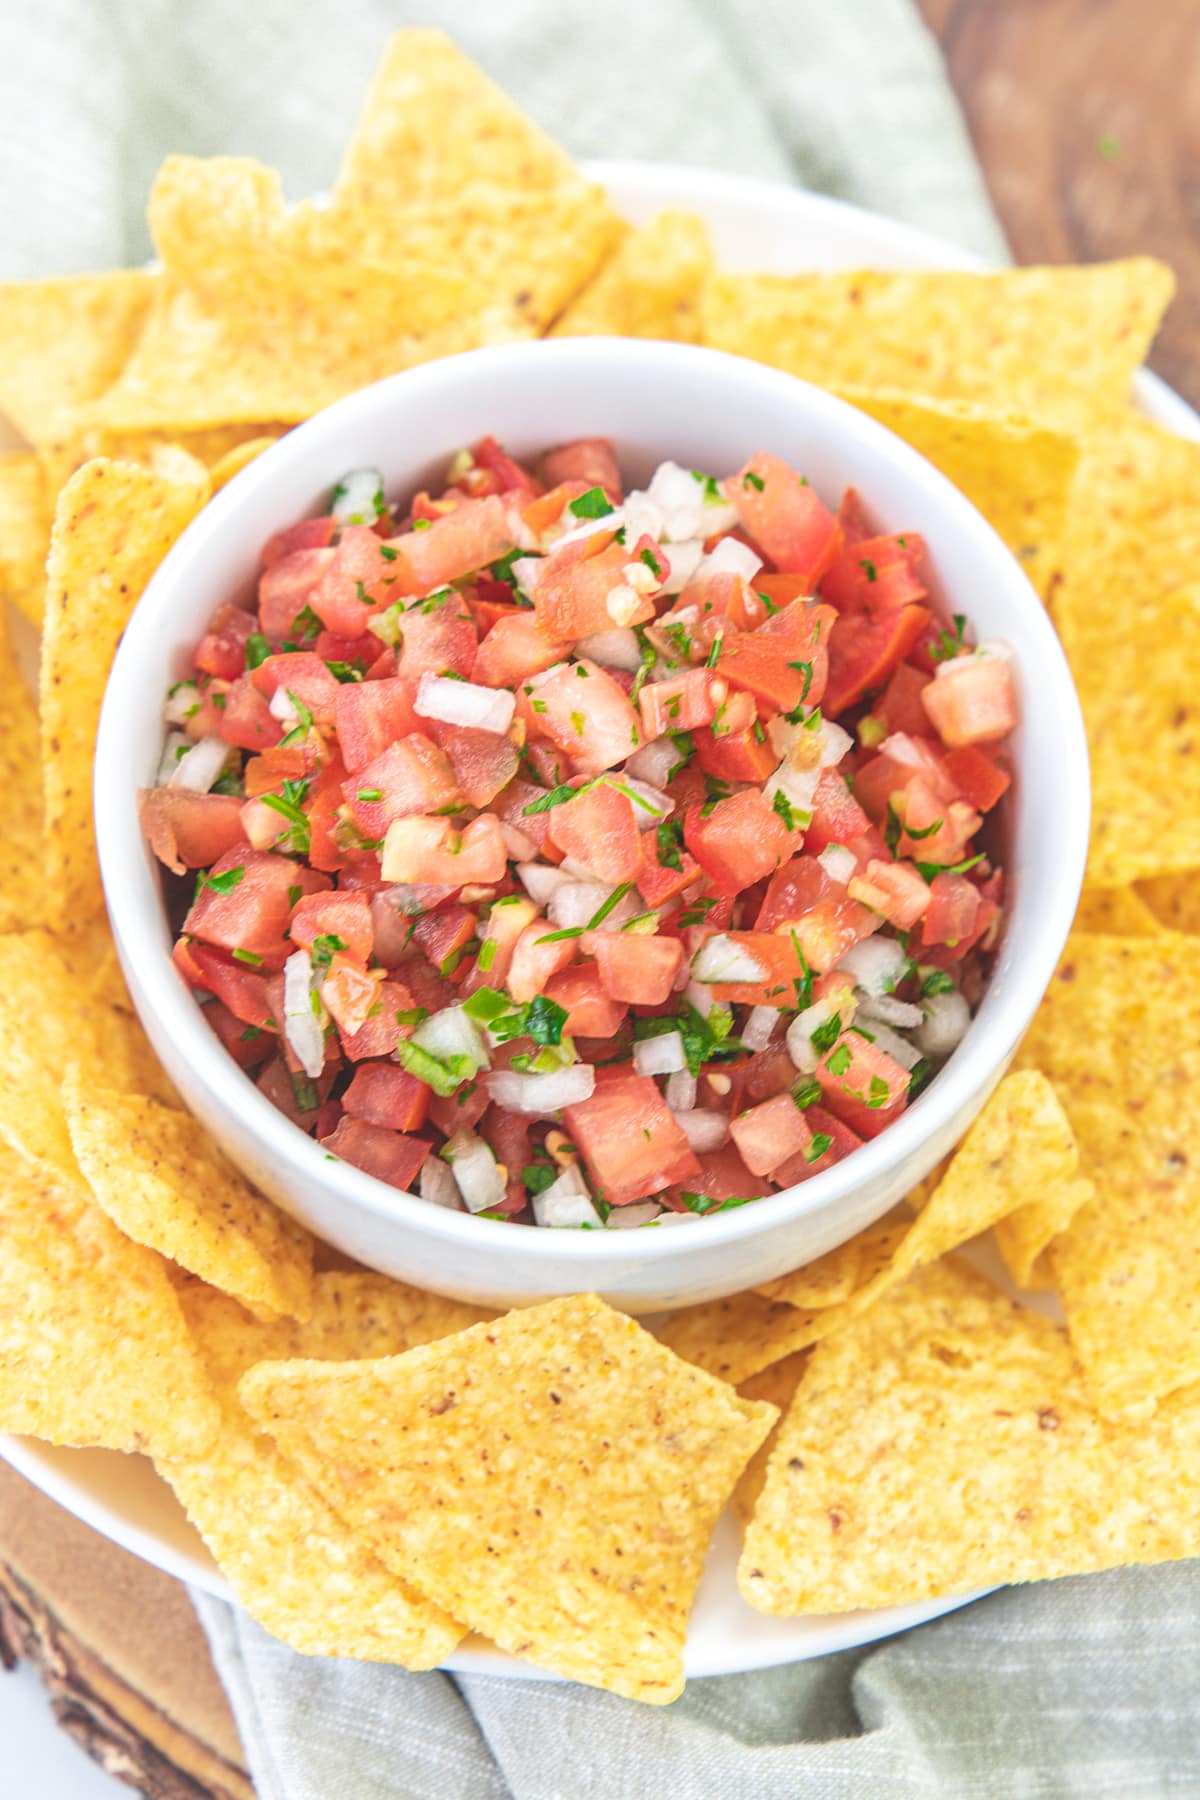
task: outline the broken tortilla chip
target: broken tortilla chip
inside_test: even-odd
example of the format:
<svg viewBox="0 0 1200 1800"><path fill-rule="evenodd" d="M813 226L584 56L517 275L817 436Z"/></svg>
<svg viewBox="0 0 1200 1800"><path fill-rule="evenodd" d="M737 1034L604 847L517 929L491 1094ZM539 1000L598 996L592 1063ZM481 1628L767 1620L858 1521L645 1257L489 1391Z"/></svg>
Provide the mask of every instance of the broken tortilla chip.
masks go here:
<svg viewBox="0 0 1200 1800"><path fill-rule="evenodd" d="M0 453L0 602L7 600L35 624L40 624L44 611L45 566L49 542L52 508L48 505L40 459L32 452Z"/></svg>
<svg viewBox="0 0 1200 1800"><path fill-rule="evenodd" d="M778 1436L739 1565L739 1587L753 1606L770 1613L840 1612L914 1602L987 1586L1194 1555L1200 1547L1200 1394L1194 1389L1165 1404L1149 1426L1117 1426L1096 1415L1064 1329L1007 1298L952 1257L914 1276L816 1351Z"/></svg>
<svg viewBox="0 0 1200 1800"><path fill-rule="evenodd" d="M42 863L42 822L39 731L37 715L14 656L2 602L0 602L0 693L4 709L4 731L0 741L0 784L5 796L5 817L0 839L0 933L19 929L40 906L40 896L35 896L30 872Z"/></svg>
<svg viewBox="0 0 1200 1800"><path fill-rule="evenodd" d="M45 804L46 852L42 905L51 922L72 931L101 909L103 899L96 859L92 791L92 762L102 700L117 645L138 600L162 558L208 497L208 477L202 465L178 452L167 475L105 459L89 463L72 478L60 497L51 541L41 675L41 709Z"/></svg>
<svg viewBox="0 0 1200 1800"><path fill-rule="evenodd" d="M63 1085L63 1110L76 1160L97 1201L122 1231L254 1309L301 1319L308 1315L312 1293L312 1240L308 1232L248 1185L193 1116L145 1098L95 1086L76 1065L67 1069Z"/></svg>
<svg viewBox="0 0 1200 1800"><path fill-rule="evenodd" d="M1137 883L1133 891L1138 899L1149 912L1156 928L1200 935L1200 884L1194 871L1189 872L1156 877Z"/></svg>
<svg viewBox="0 0 1200 1800"><path fill-rule="evenodd" d="M748 1289L715 1301L703 1302L674 1311L657 1330L659 1341L684 1360L722 1380L738 1386L757 1373L814 1342L814 1322L822 1317L822 1309L806 1312Z"/></svg>
<svg viewBox="0 0 1200 1800"><path fill-rule="evenodd" d="M1154 938L1120 938L1076 933L1069 941L1057 972L1020 1050L1021 1062L1038 1066L1052 1079L1081 1149L1081 1170L1095 1182L1096 1197L1054 1242L1050 1254L1073 1342L1099 1409L1107 1415L1148 1411L1163 1396L1200 1379L1200 1048L1200 940L1165 932Z"/></svg>
<svg viewBox="0 0 1200 1800"><path fill-rule="evenodd" d="M139 337L153 293L162 278L146 270L127 270L98 274L0 283L0 409L32 444L37 445L62 433L76 409L94 400L117 378Z"/></svg>
<svg viewBox="0 0 1200 1800"><path fill-rule="evenodd" d="M826 387L892 388L925 398L966 400L1002 412L1020 412L1044 426L1066 430L1085 429L1117 416L1128 403L1132 380L1176 288L1169 268L1147 257L1076 267L1030 267L985 273L935 270L851 270L793 275L717 275L705 293L704 342L767 363Z"/></svg>
<svg viewBox="0 0 1200 1800"><path fill-rule="evenodd" d="M159 1472L169 1481L247 1611L274 1634L300 1653L402 1663L412 1669L434 1667L453 1651L464 1630L376 1559L244 1411L237 1396L237 1382L257 1361L307 1357L333 1361L390 1356L474 1324L488 1314L371 1273L336 1273L316 1276L309 1320L260 1323L233 1300L200 1283L186 1283L179 1292L184 1314L220 1400L222 1424L218 1441L199 1459L158 1461Z"/></svg>
<svg viewBox="0 0 1200 1800"><path fill-rule="evenodd" d="M278 434L263 434L244 441L229 450L210 466L210 482L213 494L219 491L260 455L278 441Z"/></svg>
<svg viewBox="0 0 1200 1800"><path fill-rule="evenodd" d="M34 1171L9 1149L0 1151L0 1430L35 1435L53 1443L178 1456L204 1456L217 1434L219 1415L162 1258L125 1238L83 1192Z"/></svg>
<svg viewBox="0 0 1200 1800"><path fill-rule="evenodd" d="M1074 931L1085 931L1117 936L1153 936L1165 925L1172 929L1183 929L1173 921L1158 917L1137 886L1110 888L1086 888L1081 895L1073 925Z"/></svg>
<svg viewBox="0 0 1200 1800"><path fill-rule="evenodd" d="M259 1364L240 1383L242 1401L376 1555L456 1617L510 1651L574 1679L648 1702L667 1703L682 1690L685 1627L714 1523L739 1474L777 1416L672 1356L634 1321L590 1295L531 1307L396 1357L342 1365L312 1362Z"/></svg>
<svg viewBox="0 0 1200 1800"><path fill-rule="evenodd" d="M684 211L666 211L645 226L630 231L584 289L554 324L549 336L606 335L697 343L699 339L699 303L702 289L712 270L712 252L706 227L697 215Z"/></svg>
<svg viewBox="0 0 1200 1800"><path fill-rule="evenodd" d="M745 1401L766 1402L776 1407L780 1416L766 1438L747 1464L731 1496L731 1507L744 1525L752 1517L765 1482L771 1453L782 1421L792 1403L809 1361L811 1351L803 1350L794 1353L760 1371L738 1386L738 1392Z"/></svg>

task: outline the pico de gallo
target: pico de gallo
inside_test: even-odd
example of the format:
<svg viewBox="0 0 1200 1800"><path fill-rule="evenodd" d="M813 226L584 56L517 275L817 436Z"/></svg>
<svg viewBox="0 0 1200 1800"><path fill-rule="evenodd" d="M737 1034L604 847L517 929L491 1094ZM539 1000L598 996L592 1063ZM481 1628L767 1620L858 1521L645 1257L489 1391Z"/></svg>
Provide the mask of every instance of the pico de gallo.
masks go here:
<svg viewBox="0 0 1200 1800"><path fill-rule="evenodd" d="M283 528L264 545L256 596L221 604L164 709L168 731L156 785L140 796L144 832L175 880L176 965L228 1052L271 1101L334 1157L438 1205L540 1226L610 1229L681 1222L742 1205L821 1173L893 1123L961 1039L980 996L1002 918L1003 875L978 834L1010 783L1004 743L1016 720L1011 663L1003 643L970 644L965 617L934 614L919 534L878 534L853 489L833 509L783 460L762 451L726 478L664 461L645 488L626 491L611 444L583 438L522 464L487 437L453 458L443 491L394 500L371 468L345 475L323 514Z"/></svg>

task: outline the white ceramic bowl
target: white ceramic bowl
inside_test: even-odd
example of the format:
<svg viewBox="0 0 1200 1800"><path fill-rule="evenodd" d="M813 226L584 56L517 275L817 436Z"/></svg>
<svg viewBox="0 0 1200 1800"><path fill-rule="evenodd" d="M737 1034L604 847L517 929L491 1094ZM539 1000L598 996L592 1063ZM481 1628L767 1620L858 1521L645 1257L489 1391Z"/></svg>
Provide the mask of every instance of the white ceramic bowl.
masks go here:
<svg viewBox="0 0 1200 1800"><path fill-rule="evenodd" d="M877 423L818 389L762 366L703 348L621 340L549 340L473 352L408 371L352 396L290 433L232 482L189 529L156 573L124 637L110 680L98 738L95 802L100 858L114 934L133 998L156 1050L185 1100L253 1181L322 1237L362 1262L442 1293L501 1306L570 1291L596 1290L632 1310L647 1311L714 1297L767 1280L828 1250L874 1219L925 1175L961 1135L1003 1072L1048 983L1072 919L1084 866L1089 811L1086 743L1070 674L1044 610L1015 560L980 515L931 465ZM261 545L273 531L324 506L331 485L349 466L380 466L389 492L403 493L435 479L455 449L489 431L518 456L585 433L614 439L627 480L643 480L663 457L724 473L763 447L800 466L829 502L855 484L882 531L917 530L928 540L937 605L966 613L978 637L1004 637L1015 650L1023 716L1014 744L1016 778L1005 821L1010 913L991 984L964 1042L925 1093L883 1134L827 1173L752 1206L668 1230L602 1234L527 1229L435 1208L333 1160L264 1099L222 1048L172 964L157 867L138 829L136 789L152 781L162 742L161 704L219 601L252 593Z"/></svg>

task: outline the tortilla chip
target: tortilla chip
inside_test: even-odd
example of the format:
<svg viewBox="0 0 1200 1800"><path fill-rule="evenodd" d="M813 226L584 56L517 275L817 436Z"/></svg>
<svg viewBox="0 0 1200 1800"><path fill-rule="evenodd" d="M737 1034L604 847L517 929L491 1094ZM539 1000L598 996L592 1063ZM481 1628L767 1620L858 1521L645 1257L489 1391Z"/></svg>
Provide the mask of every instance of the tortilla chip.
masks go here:
<svg viewBox="0 0 1200 1800"><path fill-rule="evenodd" d="M14 656L2 601L0 601L0 695L4 724L0 740L0 788L4 796L4 821L0 836L0 933L16 930L41 909L42 897L30 872L39 868L42 860L42 820L39 733L37 715Z"/></svg>
<svg viewBox="0 0 1200 1800"><path fill-rule="evenodd" d="M697 215L684 211L666 211L649 224L626 234L604 265L551 328L550 336L610 335L697 343L700 335L699 306L701 291L714 266L707 229Z"/></svg>
<svg viewBox="0 0 1200 1800"><path fill-rule="evenodd" d="M1200 883L1195 872L1161 876L1137 883L1133 891L1139 900L1149 911L1156 927L1185 933L1200 934Z"/></svg>
<svg viewBox="0 0 1200 1800"><path fill-rule="evenodd" d="M246 440L229 450L210 466L210 482L213 494L219 491L246 467L267 449L271 448L281 434L263 434Z"/></svg>
<svg viewBox="0 0 1200 1800"><path fill-rule="evenodd" d="M84 1066L89 1077L129 1091L160 1091L165 1081L136 1020L130 1011L114 960L103 959L101 981L93 968L85 972L49 934L41 930L0 936L0 1039L6 1046L4 1078L0 1085L0 1137L46 1173L77 1187L82 1185L62 1109L61 1086L63 1070L73 1061ZM82 939L90 950L93 937Z"/></svg>
<svg viewBox="0 0 1200 1800"><path fill-rule="evenodd" d="M63 1105L71 1142L78 1164L96 1199L122 1231L254 1309L301 1319L308 1316L312 1297L312 1240L308 1232L248 1185L193 1116L145 1098L95 1086L78 1066L71 1066L63 1082Z"/></svg>
<svg viewBox="0 0 1200 1800"><path fill-rule="evenodd" d="M1021 1062L1040 1066L1053 1081L1080 1145L1082 1171L1094 1181L1098 1195L1051 1248L1053 1272L1065 1304L1071 1336L1099 1410L1110 1416L1151 1407L1156 1399L1200 1379L1200 981L1200 940L1164 932L1155 938L1133 939L1077 934L1070 939L1062 962L1020 1051Z"/></svg>
<svg viewBox="0 0 1200 1800"><path fill-rule="evenodd" d="M368 260L390 265L420 253L433 267L462 269L487 297L486 339L541 334L570 303L618 241L621 227L601 188L583 178L568 155L439 30L409 29L392 37L341 167L329 216L334 230Z"/></svg>
<svg viewBox="0 0 1200 1800"><path fill-rule="evenodd" d="M1152 937L1166 924L1173 929L1182 929L1173 921L1157 917L1140 890L1133 886L1112 888L1088 888L1082 893L1073 924L1074 931L1085 931L1117 936Z"/></svg>
<svg viewBox="0 0 1200 1800"><path fill-rule="evenodd" d="M192 1282L180 1291L183 1309L220 1400L222 1423L219 1439L199 1461L158 1460L159 1472L169 1481L247 1611L276 1636L301 1653L403 1663L408 1668L430 1668L446 1658L464 1634L462 1629L377 1560L247 1416L236 1395L239 1378L258 1361L311 1356L329 1361L394 1355L488 1317L478 1309L438 1298L375 1274L326 1273L314 1279L311 1316L303 1325L289 1320L263 1325L227 1296Z"/></svg>
<svg viewBox="0 0 1200 1800"><path fill-rule="evenodd" d="M451 1613L507 1650L576 1680L661 1704L682 1691L685 1626L714 1523L736 1479L776 1416L674 1358L634 1321L592 1296L577 1296L519 1311L398 1357L337 1365L314 1362L259 1364L240 1383L243 1402L371 1550Z"/></svg>
<svg viewBox="0 0 1200 1800"><path fill-rule="evenodd" d="M0 453L0 602L7 600L35 624L40 624L44 609L45 565L50 533L51 511L47 503L42 470L37 456L31 452Z"/></svg>
<svg viewBox="0 0 1200 1800"><path fill-rule="evenodd" d="M823 1256L777 1280L759 1287L758 1292L770 1299L784 1299L795 1308L816 1311L839 1306L850 1300L890 1264L897 1247L912 1222L903 1207L892 1209L881 1218Z"/></svg>
<svg viewBox="0 0 1200 1800"><path fill-rule="evenodd" d="M804 1311L748 1290L714 1301L704 1302L677 1310L656 1330L659 1341L681 1358L720 1379L738 1386L764 1369L812 1343L822 1310Z"/></svg>
<svg viewBox="0 0 1200 1800"><path fill-rule="evenodd" d="M159 276L144 270L125 270L96 275L57 277L44 280L0 283L0 409L33 445L61 434L74 410L96 398L118 375L138 340Z"/></svg>
<svg viewBox="0 0 1200 1800"><path fill-rule="evenodd" d="M146 585L168 549L208 498L208 479L201 465L188 457L177 464L181 480L118 462L96 460L77 472L60 496L51 544L41 675L41 709L46 815L46 882L40 898L49 921L71 931L102 907L102 893L96 859L92 804L92 761L103 694L119 639Z"/></svg>
<svg viewBox="0 0 1200 1800"><path fill-rule="evenodd" d="M218 1413L162 1259L124 1238L79 1189L60 1184L30 1169L10 1150L0 1150L0 1431L31 1434L55 1443L198 1457L208 1451L218 1429Z"/></svg>
<svg viewBox="0 0 1200 1800"><path fill-rule="evenodd" d="M777 1438L780 1423L790 1407L810 1359L810 1352L804 1349L770 1365L739 1385L737 1391L745 1401L770 1403L778 1409L780 1417L746 1466L731 1496L731 1507L744 1525L752 1518L765 1482L771 1453Z"/></svg>
<svg viewBox="0 0 1200 1800"><path fill-rule="evenodd" d="M1147 257L1087 266L1015 269L992 273L920 270L717 276L706 291L703 337L708 344L760 360L826 387L892 388L928 399L960 399L1003 412L1016 411L1052 429L1081 430L1117 416L1128 403L1133 375L1142 361L1176 286L1169 268Z"/></svg>
<svg viewBox="0 0 1200 1800"><path fill-rule="evenodd" d="M77 422L69 434L40 447L39 454L47 489L56 496L74 473L87 462L99 457L153 467L154 454L169 445L183 450L209 470L212 492L220 485L215 476L223 463L236 461L237 454L255 444L255 455L263 445L262 440L274 441L288 429L284 424L248 423L182 432L148 429L122 431L106 429L93 423Z"/></svg>
<svg viewBox="0 0 1200 1800"><path fill-rule="evenodd" d="M1147 1426L1117 1426L1096 1416L1064 1329L1010 1300L951 1258L901 1285L846 1330L818 1347L779 1435L739 1566L739 1586L752 1605L771 1613L839 1612L913 1602L983 1587L1192 1555L1200 1548L1200 1392L1179 1395Z"/></svg>
<svg viewBox="0 0 1200 1800"><path fill-rule="evenodd" d="M1022 565L1028 577L1043 598L1049 594L1061 566L1068 505L1079 456L1078 439L1062 430L1053 430L1024 416L960 399L934 400L893 391L841 388L840 396L871 416L909 443L947 476L986 518Z"/></svg>

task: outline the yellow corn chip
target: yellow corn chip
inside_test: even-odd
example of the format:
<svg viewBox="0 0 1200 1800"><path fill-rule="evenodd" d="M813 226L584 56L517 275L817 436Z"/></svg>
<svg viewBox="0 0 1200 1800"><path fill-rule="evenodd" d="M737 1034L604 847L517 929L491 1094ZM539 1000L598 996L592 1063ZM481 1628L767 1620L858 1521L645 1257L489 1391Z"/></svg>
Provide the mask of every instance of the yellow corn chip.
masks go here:
<svg viewBox="0 0 1200 1800"><path fill-rule="evenodd" d="M1065 1303L1071 1336L1099 1410L1109 1415L1149 1408L1156 1399L1200 1379L1200 1036L1200 940L1164 932L1153 939L1074 934L1020 1052L1022 1062L1038 1066L1052 1079L1080 1145L1082 1171L1094 1181L1098 1196L1054 1242L1051 1253L1054 1276Z"/></svg>
<svg viewBox="0 0 1200 1800"><path fill-rule="evenodd" d="M239 452L248 452L251 444L255 445L253 455L287 430L285 424L247 423L181 432L147 429L125 431L111 430L92 423L75 421L69 434L38 447L47 491L55 497L74 473L87 462L100 457L152 467L154 454L169 445L183 450L208 468L213 492L224 482L217 479L217 471L224 465L234 467Z"/></svg>
<svg viewBox="0 0 1200 1800"><path fill-rule="evenodd" d="M208 497L208 478L201 465L188 458L175 464L183 480L117 462L98 460L78 471L61 494L51 542L41 677L41 711L46 813L46 883L41 898L47 915L65 929L74 929L101 908L102 895L96 862L92 806L92 760L103 694L118 641L142 592L164 555Z"/></svg>
<svg viewBox="0 0 1200 1800"><path fill-rule="evenodd" d="M9 601L37 625L43 616L46 557L49 543L51 510L47 503L42 471L37 456L31 452L0 453L0 601Z"/></svg>
<svg viewBox="0 0 1200 1800"><path fill-rule="evenodd" d="M911 1602L985 1586L1194 1555L1200 1547L1200 1394L1195 1388L1167 1403L1147 1426L1117 1426L1096 1416L1063 1328L1005 1298L975 1274L950 1258L900 1286L843 1332L818 1347L779 1434L739 1566L739 1586L750 1603L769 1613L837 1612Z"/></svg>
<svg viewBox="0 0 1200 1800"><path fill-rule="evenodd" d="M1154 936L1165 924L1173 929L1182 929L1174 920L1158 918L1138 886L1109 888L1088 888L1082 893L1073 924L1074 931L1086 931L1118 936Z"/></svg>
<svg viewBox="0 0 1200 1800"><path fill-rule="evenodd" d="M842 271L793 275L721 275L710 283L705 303L704 342L775 365L825 387L893 388L926 398L963 400L1025 414L1047 427L1078 430L1116 416L1127 405L1132 381L1175 289L1171 270L1149 258L1078 267L1026 268L979 274L956 271Z"/></svg>
<svg viewBox="0 0 1200 1800"><path fill-rule="evenodd" d="M210 466L210 482L213 493L218 492L241 471L278 440L278 434L267 435L263 434L246 440L228 451Z"/></svg>
<svg viewBox="0 0 1200 1800"><path fill-rule="evenodd" d="M0 933L16 930L41 908L42 894L31 872L40 868L42 857L42 810L41 805L39 731L36 713L13 653L2 601L0 601L0 704L3 708L4 726L0 741L0 788L4 796L4 821L0 833Z"/></svg>
<svg viewBox="0 0 1200 1800"><path fill-rule="evenodd" d="M0 1150L0 1430L39 1436L55 1443L180 1456L203 1456L217 1433L218 1412L162 1259L124 1238L82 1192L30 1170L12 1151Z"/></svg>
<svg viewBox="0 0 1200 1800"><path fill-rule="evenodd" d="M72 1061L83 1065L89 1078L130 1091L170 1092L132 1012L109 945L96 932L76 941L90 953L94 943L104 941L107 954L90 969L43 930L0 936L0 1038L6 1045L4 1078L0 1085L0 1137L45 1172L69 1184L82 1185L64 1117L60 1092L63 1071Z"/></svg>
<svg viewBox="0 0 1200 1800"><path fill-rule="evenodd" d="M306 1318L312 1303L312 1241L308 1232L245 1182L194 1117L145 1098L95 1086L77 1066L70 1067L63 1084L63 1104L71 1142L78 1164L98 1203L123 1231L253 1308L297 1318Z"/></svg>
<svg viewBox="0 0 1200 1800"><path fill-rule="evenodd" d="M505 1648L571 1678L643 1700L665 1703L681 1692L685 1624L715 1520L742 1468L776 1418L773 1407L753 1404L670 1355L634 1321L587 1295L531 1307L391 1359L336 1365L313 1362L261 1364L242 1379L242 1401L375 1554L456 1617Z"/></svg>
<svg viewBox="0 0 1200 1800"><path fill-rule="evenodd" d="M702 288L712 269L712 252L706 228L697 215L683 211L667 211L645 226L627 233L608 260L552 327L551 336L608 335L693 342L699 341L699 304Z"/></svg>
<svg viewBox="0 0 1200 1800"><path fill-rule="evenodd" d="M732 1508L745 1525L752 1518L765 1482L770 1458L782 1420L790 1407L809 1361L810 1351L805 1350L794 1353L760 1371L738 1386L738 1392L745 1401L766 1402L778 1408L780 1417L746 1466L731 1497Z"/></svg>
<svg viewBox="0 0 1200 1800"><path fill-rule="evenodd" d="M391 265L420 253L433 267L462 269L487 296L486 338L535 335L546 329L581 289L619 239L620 225L601 189L583 178L569 157L438 30L401 30L391 39L344 160L329 215L335 231L367 260Z"/></svg>
<svg viewBox="0 0 1200 1800"><path fill-rule="evenodd" d="M1155 926L1186 933L1200 934L1200 881L1195 870L1184 873L1161 876L1137 883L1133 891L1152 916Z"/></svg>
<svg viewBox="0 0 1200 1800"><path fill-rule="evenodd" d="M1079 456L1078 439L1064 431L1050 429L1026 417L962 399L935 400L894 391L842 388L839 395L904 439L943 472L983 514L1020 562L1038 592L1047 597L1061 565L1068 503Z"/></svg>
<svg viewBox="0 0 1200 1800"><path fill-rule="evenodd" d="M704 1302L674 1311L657 1332L658 1339L679 1357L718 1378L739 1386L753 1375L814 1342L819 1332L819 1322L828 1308L805 1311L749 1290L716 1301Z"/></svg>
<svg viewBox="0 0 1200 1800"><path fill-rule="evenodd" d="M785 1299L792 1307L815 1311L838 1306L848 1301L888 1266L911 1221L898 1207L821 1257L775 1282L763 1285L758 1291L769 1299Z"/></svg>
<svg viewBox="0 0 1200 1800"><path fill-rule="evenodd" d="M142 269L0 284L0 409L33 445L60 434L75 409L95 399L117 377L137 341L159 277Z"/></svg>
<svg viewBox="0 0 1200 1800"><path fill-rule="evenodd" d="M390 1356L475 1323L487 1314L372 1273L325 1273L314 1279L312 1315L303 1325L289 1320L263 1325L231 1299L197 1283L187 1283L179 1293L184 1313L220 1399L222 1426L219 1438L200 1460L159 1460L159 1465L247 1610L276 1636L303 1653L402 1663L409 1668L432 1668L452 1651L464 1631L377 1560L247 1416L236 1395L239 1378L258 1361L310 1356L329 1361Z"/></svg>

